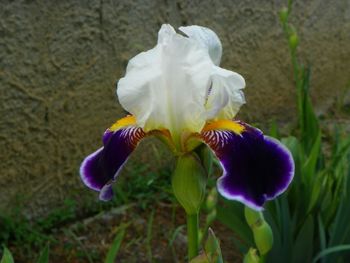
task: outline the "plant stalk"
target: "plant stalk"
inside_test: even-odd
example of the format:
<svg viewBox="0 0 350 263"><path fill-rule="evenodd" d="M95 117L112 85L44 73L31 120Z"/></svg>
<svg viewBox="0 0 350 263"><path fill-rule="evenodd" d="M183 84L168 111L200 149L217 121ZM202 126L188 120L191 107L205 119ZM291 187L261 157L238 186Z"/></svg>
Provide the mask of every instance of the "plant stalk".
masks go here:
<svg viewBox="0 0 350 263"><path fill-rule="evenodd" d="M190 214L192 215L187 214L187 226L188 246L188 260L190 260L194 258L198 255L198 249L199 251L198 244L198 213L194 213L196 214Z"/></svg>

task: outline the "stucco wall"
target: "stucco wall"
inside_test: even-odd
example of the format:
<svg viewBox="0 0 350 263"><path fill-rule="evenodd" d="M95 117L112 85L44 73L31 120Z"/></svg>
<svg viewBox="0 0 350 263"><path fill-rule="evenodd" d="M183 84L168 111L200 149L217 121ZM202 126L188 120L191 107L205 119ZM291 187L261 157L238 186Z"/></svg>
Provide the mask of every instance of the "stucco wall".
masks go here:
<svg viewBox="0 0 350 263"><path fill-rule="evenodd" d="M60 203L65 197L96 198L94 194L83 187L78 176L78 167L83 157L100 146L100 137L106 127L124 114L118 103L115 94L115 81L122 76L128 60L141 51L150 48L155 44L158 29L162 23L168 22L175 26L196 24L210 27L220 36L224 47L222 66L241 73L247 81L246 95L248 104L242 108L240 117L246 121L266 123L270 118L276 118L281 124L291 122L294 117L294 89L286 42L283 36L276 13L286 1L169 1L131 1L127 0L111 1L102 0L80 1L4 1L0 3L0 172L0 209L8 208L18 199L26 199L26 207L36 213L40 213ZM294 6L292 19L299 30L301 37L300 51L306 60L313 64L312 82L314 99L319 112L327 111L337 95L344 91L350 80L350 0L329 1L325 0L298 1Z"/></svg>

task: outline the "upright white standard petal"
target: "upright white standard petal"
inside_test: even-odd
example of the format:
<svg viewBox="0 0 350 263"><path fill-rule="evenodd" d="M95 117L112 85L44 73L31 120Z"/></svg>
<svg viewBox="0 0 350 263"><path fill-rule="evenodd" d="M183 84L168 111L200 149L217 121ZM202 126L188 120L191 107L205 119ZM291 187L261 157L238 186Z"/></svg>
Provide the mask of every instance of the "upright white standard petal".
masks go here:
<svg viewBox="0 0 350 263"><path fill-rule="evenodd" d="M206 104L207 113L207 119L211 120L226 119L231 119L235 117L239 110L242 105L245 104L245 99L244 94L242 90L245 86L245 81L243 77L237 73L224 69L215 66L212 73L211 78L212 82L210 87Z"/></svg>
<svg viewBox="0 0 350 263"><path fill-rule="evenodd" d="M245 88L245 82L242 76L234 72L217 67L214 66L211 75L211 85L206 105L207 111L206 115L207 119L231 119L236 115L240 108L245 102L244 94L241 89ZM197 41L201 45L206 48L213 62L217 66L220 64L222 53L222 45L220 40L216 34L211 29L195 25L182 27L178 28L189 37Z"/></svg>
<svg viewBox="0 0 350 263"><path fill-rule="evenodd" d="M195 25L191 25L193 26L180 27L179 30L186 34L189 37L197 41L198 42L207 49L212 60L214 64L218 66L220 64L222 53L222 45L220 40L216 34L212 30L208 28Z"/></svg>
<svg viewBox="0 0 350 263"><path fill-rule="evenodd" d="M207 91L210 83L210 76L213 64L206 49L192 39L176 34L175 30L169 25L163 25L160 30L158 36L158 44L152 49L146 52L141 53L130 60L125 77L118 82L117 95L122 106L128 111L136 116L137 122L146 131L165 128L170 130L172 134L180 134L185 131L192 132L199 132L205 123L205 103Z"/></svg>
<svg viewBox="0 0 350 263"><path fill-rule="evenodd" d="M240 89L244 88L244 79L238 74L215 66L220 62L222 50L220 41L214 32L209 29L196 26L184 27L180 28L188 37L175 33L174 28L169 25L162 25L158 35L158 43L153 49L140 53L129 61L125 76L118 81L117 93L120 103L125 109L136 117L137 125L148 131L158 129L168 129L173 136L178 138L185 132L200 132L208 119L214 119L219 115L232 117L244 102L244 97Z"/></svg>

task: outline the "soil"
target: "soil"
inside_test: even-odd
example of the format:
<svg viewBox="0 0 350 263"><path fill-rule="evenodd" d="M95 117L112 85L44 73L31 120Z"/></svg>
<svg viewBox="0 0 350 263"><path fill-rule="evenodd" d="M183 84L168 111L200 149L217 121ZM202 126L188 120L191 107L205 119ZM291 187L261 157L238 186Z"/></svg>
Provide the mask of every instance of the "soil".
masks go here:
<svg viewBox="0 0 350 263"><path fill-rule="evenodd" d="M186 238L185 215L181 208L170 203L159 203L153 209L147 210L137 207L135 203L119 207L65 226L56 230L54 235L55 241L50 244L50 263L60 263L64 262L75 263L96 263L103 262L110 247L117 233L122 227L126 227L126 231L117 258L115 262L126 263L147 263L151 262L178 263L185 262L186 254ZM222 251L225 261L231 263L242 262L242 256L234 246L232 238L234 233L218 222L215 222L212 227L215 233L220 240ZM24 255L18 248L10 247L13 252L17 263L22 263L33 262L28 259L28 255ZM180 226L179 231L175 230Z"/></svg>

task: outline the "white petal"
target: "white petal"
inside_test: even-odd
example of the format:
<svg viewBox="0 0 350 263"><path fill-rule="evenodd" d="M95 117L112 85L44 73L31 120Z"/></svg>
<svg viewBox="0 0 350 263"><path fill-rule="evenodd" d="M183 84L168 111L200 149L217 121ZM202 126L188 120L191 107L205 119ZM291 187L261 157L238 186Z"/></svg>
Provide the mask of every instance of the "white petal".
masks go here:
<svg viewBox="0 0 350 263"><path fill-rule="evenodd" d="M165 44L170 40L172 39L172 36L176 34L176 32L172 26L168 24L163 24L161 27L161 28L158 33L158 44L161 43Z"/></svg>
<svg viewBox="0 0 350 263"><path fill-rule="evenodd" d="M163 25L159 31L157 44L153 49L139 54L129 61L125 77L119 80L118 84L117 93L120 103L125 109L136 117L137 125L141 127L146 131L165 128L178 137L184 132L200 132L208 119L214 119L218 117L232 118L244 102L244 97L241 90L245 85L244 80L239 74L217 67L213 62L219 63L221 55L221 44L215 33L206 28L195 26L181 28L189 37L183 36L175 32L174 28L169 25Z"/></svg>
<svg viewBox="0 0 350 263"><path fill-rule="evenodd" d="M158 42L156 47L146 52L141 53L130 60L125 77L118 82L118 87L117 92L121 105L128 111L136 116L138 125L142 126L146 131L164 128L169 129L172 133L176 133L180 134L184 131L196 132L200 131L206 121L205 114L206 110L205 105L206 96L210 81L210 77L213 64L206 49L193 40L175 33L174 29L169 25L163 25L159 33Z"/></svg>
<svg viewBox="0 0 350 263"><path fill-rule="evenodd" d="M218 37L212 30L208 28L195 25L191 25L193 26L180 27L179 30L186 34L189 37L199 42L202 46L206 47L212 60L215 65L219 65L221 60L222 52L222 45L219 38Z"/></svg>
<svg viewBox="0 0 350 263"><path fill-rule="evenodd" d="M244 94L243 94L242 90L245 86L245 81L243 77L237 73L223 69L219 67L214 66L212 73L211 78L212 83L210 88L206 105L207 111L207 119L232 119L236 115L240 108L245 102Z"/></svg>

